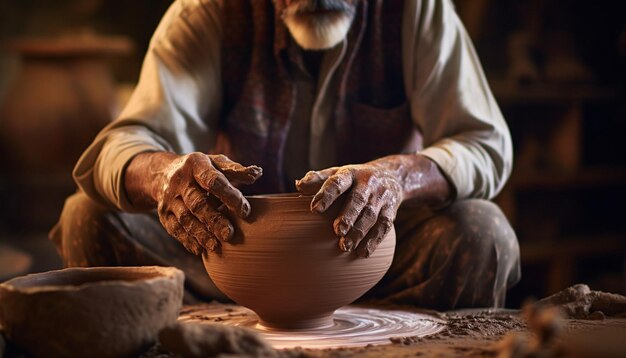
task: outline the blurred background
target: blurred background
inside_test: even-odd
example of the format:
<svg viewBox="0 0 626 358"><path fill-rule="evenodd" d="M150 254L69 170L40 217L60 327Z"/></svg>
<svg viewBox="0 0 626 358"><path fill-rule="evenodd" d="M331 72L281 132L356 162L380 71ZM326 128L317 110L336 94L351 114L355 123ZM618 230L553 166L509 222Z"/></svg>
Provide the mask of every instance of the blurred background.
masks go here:
<svg viewBox="0 0 626 358"><path fill-rule="evenodd" d="M508 121L514 140L516 161L512 178L496 200L514 225L521 244L523 279L508 296L507 307L517 307L528 297L542 297L581 281L596 289L626 294L626 153L621 144L626 142L626 19L620 1L544 0L455 0L458 11L474 42L493 90ZM75 161L101 128L114 118L134 88L150 36L172 0L1 0L0 5L0 204L0 281L18 274L60 268L61 262L46 235L57 219L65 198L75 190L70 173Z"/></svg>

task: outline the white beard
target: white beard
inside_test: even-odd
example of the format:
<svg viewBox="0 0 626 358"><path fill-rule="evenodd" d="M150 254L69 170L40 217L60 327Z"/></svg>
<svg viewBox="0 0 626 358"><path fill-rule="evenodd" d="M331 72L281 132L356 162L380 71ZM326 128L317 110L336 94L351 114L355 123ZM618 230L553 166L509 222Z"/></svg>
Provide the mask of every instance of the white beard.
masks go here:
<svg viewBox="0 0 626 358"><path fill-rule="evenodd" d="M307 50L323 50L332 48L345 39L354 18L353 14L338 11L328 13L287 16L284 20L287 27L298 45Z"/></svg>

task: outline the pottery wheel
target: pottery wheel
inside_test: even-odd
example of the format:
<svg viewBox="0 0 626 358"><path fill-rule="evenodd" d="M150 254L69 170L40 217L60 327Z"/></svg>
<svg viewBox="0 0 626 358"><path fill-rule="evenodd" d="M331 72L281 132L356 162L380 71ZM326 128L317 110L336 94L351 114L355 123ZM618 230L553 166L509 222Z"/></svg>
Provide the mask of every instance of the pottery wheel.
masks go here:
<svg viewBox="0 0 626 358"><path fill-rule="evenodd" d="M283 331L271 330L259 325L257 316L249 309L235 305L202 305L185 308L178 319L183 322L196 322L219 323L248 328L257 332L277 349L292 348L297 347L319 349L346 347L359 347L369 345L379 345L391 343L390 338L414 336L423 337L437 333L445 327L445 321L431 315L400 310L379 309L366 307L348 306L338 309L334 316L334 326L320 329Z"/></svg>

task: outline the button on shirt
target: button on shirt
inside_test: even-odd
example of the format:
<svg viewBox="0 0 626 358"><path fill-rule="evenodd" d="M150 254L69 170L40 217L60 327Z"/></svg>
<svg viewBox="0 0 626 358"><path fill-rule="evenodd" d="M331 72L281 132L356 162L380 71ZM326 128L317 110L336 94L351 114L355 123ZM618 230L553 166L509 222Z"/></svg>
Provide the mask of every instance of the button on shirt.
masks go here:
<svg viewBox="0 0 626 358"><path fill-rule="evenodd" d="M136 89L119 117L103 130L80 158L74 170L74 177L79 187L91 197L106 205L126 211L135 211L124 190L124 170L135 155L150 151L170 151L183 154L195 151L209 152L215 145L222 100L220 65L221 31L220 0L176 0L169 9L152 37ZM428 157L436 163L454 187L458 199L471 198L491 198L496 195L508 179L512 166L512 146L509 130L489 88L473 46L458 17L450 0L406 0L402 23L402 68L405 90L413 122L422 135L423 149L416 153ZM303 73L296 74L295 82L298 89L297 106L288 138L284 165L287 176L294 180L308 169L323 169L335 163L335 137L330 122L338 85L335 71L344 58L347 40L324 53L318 80L314 81Z"/></svg>

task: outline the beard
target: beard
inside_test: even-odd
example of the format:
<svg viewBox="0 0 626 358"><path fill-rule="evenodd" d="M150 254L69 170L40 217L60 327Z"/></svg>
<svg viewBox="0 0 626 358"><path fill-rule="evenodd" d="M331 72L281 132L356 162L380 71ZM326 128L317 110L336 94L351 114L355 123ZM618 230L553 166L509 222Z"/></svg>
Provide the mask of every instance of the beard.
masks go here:
<svg viewBox="0 0 626 358"><path fill-rule="evenodd" d="M325 50L333 47L345 39L348 32L352 24L356 10L355 0L293 0L284 10L282 16L285 23L296 43L301 47L307 50Z"/></svg>

